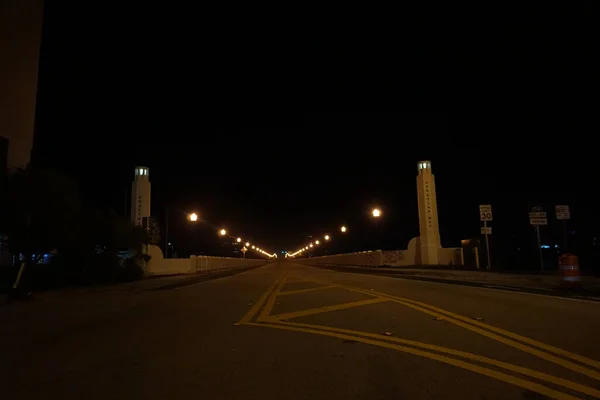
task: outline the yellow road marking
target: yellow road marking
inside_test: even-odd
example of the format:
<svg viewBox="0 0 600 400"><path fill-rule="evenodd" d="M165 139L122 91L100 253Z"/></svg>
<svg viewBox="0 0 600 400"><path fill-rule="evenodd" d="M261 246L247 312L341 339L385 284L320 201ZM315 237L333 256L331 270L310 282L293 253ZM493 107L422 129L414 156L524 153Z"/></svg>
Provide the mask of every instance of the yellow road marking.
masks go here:
<svg viewBox="0 0 600 400"><path fill-rule="evenodd" d="M513 340L506 338L476 327L475 325L515 338L527 339L530 344L534 343L542 348L549 348L560 351L559 355L568 355L573 359L583 359L597 363L596 361L579 355L538 342L532 339L527 338L478 321L471 320L467 318L427 304L372 291L344 286L339 286L355 292L385 297L395 302L436 317L440 317L449 322L487 337L502 343L556 364L596 379L600 381L600 373L580 365L528 346ZM468 321L468 323L462 322L463 321Z"/></svg>
<svg viewBox="0 0 600 400"><path fill-rule="evenodd" d="M345 303L340 304L309 309L293 312L275 315L270 316L270 321L274 320L283 319L289 319L312 315L333 311L357 307L370 304L374 304L388 301L392 300L385 298L381 297L377 297L377 298Z"/></svg>
<svg viewBox="0 0 600 400"><path fill-rule="evenodd" d="M537 383L533 382L463 361L454 359L449 357L412 348L399 345L335 332L321 331L313 329L266 323L253 323L249 322L244 325L268 327L277 329L301 332L333 337L344 340L350 340L403 352L437 361L467 370L532 391L557 400L578 400L578 398L565 393L560 392Z"/></svg>
<svg viewBox="0 0 600 400"><path fill-rule="evenodd" d="M268 320L271 311L275 303L275 299L276 299L281 289L285 283L287 278L287 275L283 277L283 278L272 292L268 299L266 304L262 311L257 319L259 321L264 321Z"/></svg>
<svg viewBox="0 0 600 400"><path fill-rule="evenodd" d="M362 336L387 341L395 342L447 354L462 357L474 361L491 365L551 383L556 384L592 396L600 398L600 390L595 389L578 383L530 369L471 353L430 344L400 338L392 337L371 333L340 328L300 323L279 321L276 324L305 328L329 331L352 335Z"/></svg>
<svg viewBox="0 0 600 400"><path fill-rule="evenodd" d="M334 288L337 286L331 285L327 286L325 286L312 288L295 290L291 291L284 291L279 293L280 296L283 295L297 294L302 293L319 290L326 289Z"/></svg>
<svg viewBox="0 0 600 400"><path fill-rule="evenodd" d="M279 275L276 279L272 285L263 293L259 299L250 309L239 322L238 322L233 325L239 325L244 324L250 322L253 317L259 310L262 305L267 299L269 295L278 285L281 281L284 275Z"/></svg>

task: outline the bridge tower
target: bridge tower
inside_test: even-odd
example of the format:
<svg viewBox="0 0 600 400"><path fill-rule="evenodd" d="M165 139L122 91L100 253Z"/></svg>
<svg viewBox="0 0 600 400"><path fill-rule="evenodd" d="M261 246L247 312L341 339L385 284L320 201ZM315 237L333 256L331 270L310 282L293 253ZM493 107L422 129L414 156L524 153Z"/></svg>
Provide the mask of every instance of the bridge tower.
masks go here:
<svg viewBox="0 0 600 400"><path fill-rule="evenodd" d="M144 217L150 217L151 185L149 179L149 168L139 166L135 168L135 173L134 180L132 184L131 211L131 219L134 225L139 225L140 227L143 223Z"/></svg>
<svg viewBox="0 0 600 400"><path fill-rule="evenodd" d="M421 263L424 265L434 265L439 264L439 259L438 254L441 247L438 219L438 215L436 195L435 180L432 170L430 161L419 161L418 166L417 186L420 236L420 247Z"/></svg>

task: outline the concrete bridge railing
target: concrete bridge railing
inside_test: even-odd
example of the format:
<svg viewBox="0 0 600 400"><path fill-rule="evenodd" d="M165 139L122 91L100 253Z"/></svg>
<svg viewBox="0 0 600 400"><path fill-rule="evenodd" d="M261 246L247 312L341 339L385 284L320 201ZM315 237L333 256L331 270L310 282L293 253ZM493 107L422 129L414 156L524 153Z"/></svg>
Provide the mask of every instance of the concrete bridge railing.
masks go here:
<svg viewBox="0 0 600 400"><path fill-rule="evenodd" d="M189 274L219 270L231 268L237 268L264 265L270 261L266 259L252 259L225 257L203 256L197 256L193 255L188 258L182 258L164 259L160 248L156 246L150 246L149 255L152 257L145 267L147 276Z"/></svg>
<svg viewBox="0 0 600 400"><path fill-rule="evenodd" d="M334 265L361 266L376 267L382 265L383 255L381 250L377 250L373 251L368 251L353 253L348 253L306 258L300 258L297 262L308 265L323 265L327 264Z"/></svg>
<svg viewBox="0 0 600 400"><path fill-rule="evenodd" d="M384 251L380 250L357 252L305 258L299 258L298 262L308 265L329 265L379 267L381 266L398 267L402 267L422 265L420 255L415 249L415 244L411 242L407 250ZM439 248L438 251L439 266L455 266L464 265L462 250L459 248Z"/></svg>

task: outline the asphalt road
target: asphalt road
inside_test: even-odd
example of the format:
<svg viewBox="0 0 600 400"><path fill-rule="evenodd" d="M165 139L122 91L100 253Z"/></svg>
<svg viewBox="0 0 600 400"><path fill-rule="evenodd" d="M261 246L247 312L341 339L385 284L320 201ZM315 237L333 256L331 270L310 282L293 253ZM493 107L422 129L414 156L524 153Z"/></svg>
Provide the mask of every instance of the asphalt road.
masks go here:
<svg viewBox="0 0 600 400"><path fill-rule="evenodd" d="M150 281L94 292L43 294L29 302L0 307L0 394L5 399L262 399L545 399L600 398L600 345L600 303L498 290L339 272L282 262L234 275L206 281L191 281L186 285L168 285Z"/></svg>

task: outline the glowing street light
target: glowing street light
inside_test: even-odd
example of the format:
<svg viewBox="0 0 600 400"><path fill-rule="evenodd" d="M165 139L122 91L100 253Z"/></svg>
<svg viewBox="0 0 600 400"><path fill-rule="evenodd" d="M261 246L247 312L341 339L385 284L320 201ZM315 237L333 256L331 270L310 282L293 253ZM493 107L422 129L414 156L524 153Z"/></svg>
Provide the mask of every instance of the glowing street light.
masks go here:
<svg viewBox="0 0 600 400"><path fill-rule="evenodd" d="M255 249L255 246L252 246L252 249Z"/></svg>
<svg viewBox="0 0 600 400"><path fill-rule="evenodd" d="M372 210L372 216L376 218L377 218L381 216L381 210L377 208L376 208Z"/></svg>
<svg viewBox="0 0 600 400"><path fill-rule="evenodd" d="M312 248L313 246L312 242L309 246L310 247Z"/></svg>
<svg viewBox="0 0 600 400"><path fill-rule="evenodd" d="M347 230L346 226L342 226L340 229L341 232L343 233L347 232Z"/></svg>
<svg viewBox="0 0 600 400"><path fill-rule="evenodd" d="M227 232L225 229L221 229L219 233L220 233L221 236L225 236L227 233Z"/></svg>
<svg viewBox="0 0 600 400"><path fill-rule="evenodd" d="M246 247L250 247L250 243L248 242L246 242L245 245Z"/></svg>
<svg viewBox="0 0 600 400"><path fill-rule="evenodd" d="M325 235L324 239L327 241L330 240L330 236L329 235Z"/></svg>
<svg viewBox="0 0 600 400"><path fill-rule="evenodd" d="M316 245L319 245L320 243L319 239L318 241L317 239L315 242Z"/></svg>
<svg viewBox="0 0 600 400"><path fill-rule="evenodd" d="M242 239L238 237L236 240L239 244L242 240Z"/></svg>
<svg viewBox="0 0 600 400"><path fill-rule="evenodd" d="M198 219L198 215L195 213L191 213L190 215L189 213L188 219L193 222L196 222Z"/></svg>

